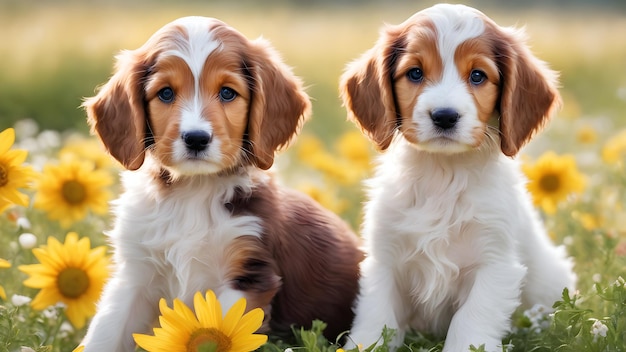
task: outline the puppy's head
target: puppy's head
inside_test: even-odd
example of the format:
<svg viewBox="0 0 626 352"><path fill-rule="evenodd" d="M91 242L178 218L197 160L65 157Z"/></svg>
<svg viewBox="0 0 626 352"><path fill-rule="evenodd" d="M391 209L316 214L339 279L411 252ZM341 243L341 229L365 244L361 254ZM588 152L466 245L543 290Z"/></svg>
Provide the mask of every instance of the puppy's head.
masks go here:
<svg viewBox="0 0 626 352"><path fill-rule="evenodd" d="M499 26L480 12L466 6L445 4L435 6L417 13L400 25L385 28L375 46L348 67L341 80L341 94L350 116L382 151L388 147L397 131L407 140L418 148L432 152L457 153L477 148L487 139L499 138L502 152L512 157L544 124L560 101L556 85L556 74L531 54L520 31Z"/></svg>
<svg viewBox="0 0 626 352"><path fill-rule="evenodd" d="M92 131L100 137L109 152L128 169L135 170L143 164L145 153L150 153L165 168L175 175L186 175L222 172L243 164L251 163L265 170L272 165L275 151L287 145L310 112L310 101L300 82L282 62L266 41L259 39L251 41L224 23L214 19L201 17L184 17L168 24L155 33L145 44L136 50L123 52L118 56L115 73L94 97L87 99L84 104Z"/></svg>

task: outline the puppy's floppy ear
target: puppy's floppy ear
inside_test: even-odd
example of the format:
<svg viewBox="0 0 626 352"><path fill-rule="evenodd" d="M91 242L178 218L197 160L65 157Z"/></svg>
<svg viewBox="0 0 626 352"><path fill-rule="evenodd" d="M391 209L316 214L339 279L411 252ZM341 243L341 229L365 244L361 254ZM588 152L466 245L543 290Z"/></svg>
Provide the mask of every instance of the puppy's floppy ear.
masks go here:
<svg viewBox="0 0 626 352"><path fill-rule="evenodd" d="M144 149L144 144L146 128L146 115L144 103L143 81L147 68L141 55L136 51L125 51L118 56L115 73L106 84L101 87L96 96L86 99L83 105L87 113L92 132L99 136L109 153L125 167L130 170L137 170L143 163L145 154Z"/></svg>
<svg viewBox="0 0 626 352"><path fill-rule="evenodd" d="M357 60L349 64L340 81L340 93L348 112L348 118L356 123L361 129L376 145L381 150L385 150L392 141L398 122L397 109L393 84L393 79L398 57L404 50L406 45L404 32L400 26L390 26L382 31L380 38L374 47L366 52Z"/></svg>
<svg viewBox="0 0 626 352"><path fill-rule="evenodd" d="M502 28L492 23L496 44L494 48L502 80L501 94L499 108L500 116L501 150L506 156L514 156L532 136L544 126L556 108L560 106L561 101L557 86L557 73L549 69L545 63L534 56L525 43L525 37L522 31L509 28Z"/></svg>
<svg viewBox="0 0 626 352"><path fill-rule="evenodd" d="M308 96L304 90L300 79L293 75L290 68L282 62L278 55L264 39L258 39L251 42L249 49L245 54L245 69L249 75L249 80L251 96L248 126L249 158L255 165L262 169L268 169L273 165L275 151L279 150L287 146L294 136L298 133L304 122L309 117L311 110L311 104Z"/></svg>

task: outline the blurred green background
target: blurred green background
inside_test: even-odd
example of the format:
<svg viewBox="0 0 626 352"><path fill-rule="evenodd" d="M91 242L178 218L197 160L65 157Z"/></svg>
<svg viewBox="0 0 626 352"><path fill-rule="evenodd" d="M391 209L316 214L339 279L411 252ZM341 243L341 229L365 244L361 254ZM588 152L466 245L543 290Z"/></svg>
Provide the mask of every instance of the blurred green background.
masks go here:
<svg viewBox="0 0 626 352"><path fill-rule="evenodd" d="M314 116L304 129L329 142L351 126L345 119L345 112L338 97L337 82L345 65L373 45L383 23L399 23L415 12L436 3L432 1L201 1L44 1L2 0L0 7L0 131L20 119L33 118L44 129L87 131L84 114L79 106L83 97L93 95L96 87L106 81L111 73L114 55L121 50L137 48L155 31L166 23L181 16L194 15L216 17L232 25L250 38L262 36L270 40L297 74L303 78L314 101ZM626 123L626 1L467 1L504 26L526 26L533 51L560 73L565 106L559 115L567 117L607 118L616 127Z"/></svg>

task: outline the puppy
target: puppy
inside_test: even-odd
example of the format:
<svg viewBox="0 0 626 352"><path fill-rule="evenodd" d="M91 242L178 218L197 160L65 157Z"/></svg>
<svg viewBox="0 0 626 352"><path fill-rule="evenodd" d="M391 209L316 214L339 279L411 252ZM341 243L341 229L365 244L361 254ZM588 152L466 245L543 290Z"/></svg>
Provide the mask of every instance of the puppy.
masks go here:
<svg viewBox="0 0 626 352"><path fill-rule="evenodd" d="M392 346L401 346L406 330L412 329L446 336L444 351L467 351L470 345L485 345L488 351L496 351L510 325L510 316L521 303L527 306L541 304L550 307L566 286L573 290L576 278L564 251L551 243L525 189L525 181L513 157L535 132L543 126L560 101L555 74L529 52L519 31L500 27L479 11L462 5L441 4L417 13L400 25L386 27L375 46L347 68L341 80L341 92L350 117L384 153L380 158L375 175L368 183L369 190L362 229L367 256L361 267L360 291L355 308L356 316L350 336L353 342L367 346L377 340L384 326L398 330Z"/></svg>
<svg viewBox="0 0 626 352"><path fill-rule="evenodd" d="M120 53L114 76L95 95L84 103L92 130L102 141L110 154L128 170L122 173L123 193L114 203L115 225L108 235L114 250L115 270L104 291L84 341L85 351L134 351L133 333L149 333L157 319L159 298L179 298L191 306L196 291L214 290L225 312L241 297L247 298L248 310L259 306L267 313L262 331L289 332L291 324L308 327L314 318L328 322L327 335L334 336L349 329L353 316L351 306L358 290L359 264L363 256L358 247L358 239L344 222L306 196L278 186L266 170L273 164L275 151L287 145L297 132L310 111L310 102L300 83L265 40L250 41L226 24L212 18L186 17L165 25L137 50Z"/></svg>

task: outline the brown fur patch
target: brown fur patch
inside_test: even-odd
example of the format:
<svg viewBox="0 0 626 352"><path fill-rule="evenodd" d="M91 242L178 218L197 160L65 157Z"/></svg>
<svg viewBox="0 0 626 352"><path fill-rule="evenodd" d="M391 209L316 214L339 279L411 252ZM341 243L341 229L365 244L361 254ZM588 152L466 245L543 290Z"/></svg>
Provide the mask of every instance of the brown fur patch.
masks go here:
<svg viewBox="0 0 626 352"><path fill-rule="evenodd" d="M364 254L358 249L359 243L358 238L341 219L332 213L322 208L310 198L292 190L278 188L271 182L258 184L250 195L241 195L232 201L231 207L234 214L252 214L260 217L263 221L263 241L275 264L282 282L282 286L272 301L272 317L270 325L274 331L290 334L290 325L309 327L313 319L319 319L327 323L326 336L333 339L339 334L349 329L353 318L352 306L358 291L359 264Z"/></svg>
<svg viewBox="0 0 626 352"><path fill-rule="evenodd" d="M520 148L530 140L534 134L541 129L561 102L557 87L557 74L549 69L546 64L535 57L526 45L521 32L515 32L501 28L491 20L485 17L486 28L484 36L490 39L495 58L501 77L501 92L498 109L500 113L501 148L503 153L508 156L515 156Z"/></svg>
<svg viewBox="0 0 626 352"><path fill-rule="evenodd" d="M97 134L110 154L126 168L132 170L136 170L142 165L144 158L144 145L146 118L143 102L143 91L141 82L149 65L145 56L139 53L131 52L125 52L118 57L115 74L111 78L99 91L96 96L86 99L83 104L88 116L88 120L92 133Z"/></svg>
<svg viewBox="0 0 626 352"><path fill-rule="evenodd" d="M379 150L387 149L393 138L397 127L399 123L393 83L397 62L405 50L406 40L405 25L387 27L382 33L374 48L370 49L360 58L349 65L341 78L340 85L341 96L348 111L348 118L356 123L362 131L366 135L373 141Z"/></svg>
<svg viewBox="0 0 626 352"><path fill-rule="evenodd" d="M274 297L281 286L281 279L278 275L279 271L274 260L262 240L249 236L244 236L236 239L230 244L225 253L225 258L229 270L226 275L231 284L232 288L244 292L247 302L247 311L258 307L263 309L265 313L264 323L260 331L268 332L270 328L269 325L272 316L271 303Z"/></svg>
<svg viewBox="0 0 626 352"><path fill-rule="evenodd" d="M245 68L250 74L249 81L251 94L248 126L249 150L250 161L261 169L269 169L273 163L275 151L285 148L300 130L305 120L309 117L311 108L309 97L304 91L301 81L291 73L290 68L283 64L278 55L265 40L258 39L249 43L244 59Z"/></svg>
<svg viewBox="0 0 626 352"><path fill-rule="evenodd" d="M496 107L500 91L500 75L492 49L491 42L489 36L479 36L479 37L467 40L459 45L455 52L455 64L459 73L460 77L464 78L469 92L473 97L475 105L477 109L477 117L482 123L482 128L476 129L473 132L476 147L480 145L485 137L486 127ZM486 79L483 83L476 85L470 83L470 78L471 72L476 69L480 70L486 74Z"/></svg>
<svg viewBox="0 0 626 352"><path fill-rule="evenodd" d="M401 130L404 137L409 141L416 144L418 143L416 127L413 118L413 111L421 93L425 87L440 80L443 72L443 64L437 48L437 43L436 30L433 23L425 17L418 16L411 21L411 26L407 28L407 44L406 49L403 55L399 60L394 78L395 92L402 120ZM422 82L413 82L408 79L407 74L412 68L420 68L423 72L424 78Z"/></svg>

